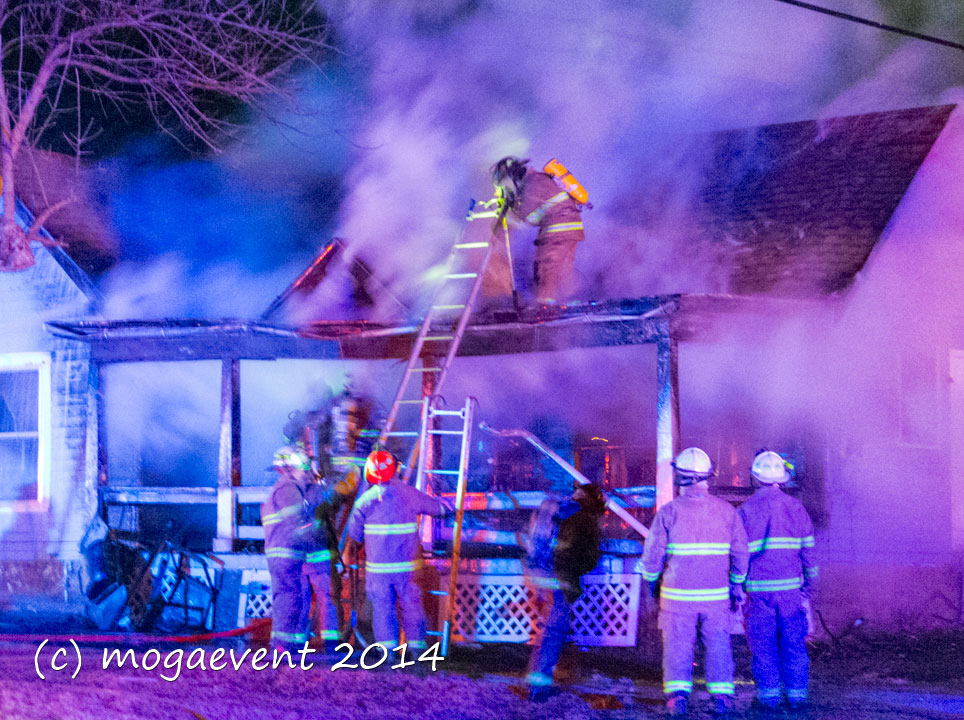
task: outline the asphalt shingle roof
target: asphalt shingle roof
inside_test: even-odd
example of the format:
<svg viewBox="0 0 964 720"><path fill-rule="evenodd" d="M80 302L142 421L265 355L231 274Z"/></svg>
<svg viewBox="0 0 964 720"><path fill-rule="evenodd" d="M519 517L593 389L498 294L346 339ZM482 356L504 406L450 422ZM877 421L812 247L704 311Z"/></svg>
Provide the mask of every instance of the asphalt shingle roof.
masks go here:
<svg viewBox="0 0 964 720"><path fill-rule="evenodd" d="M813 297L847 289L867 259L937 137L943 129L954 106L948 105L776 125L714 134L706 147L704 181L698 195L696 213L704 241L729 276L729 292L742 295L765 294L794 297Z"/></svg>

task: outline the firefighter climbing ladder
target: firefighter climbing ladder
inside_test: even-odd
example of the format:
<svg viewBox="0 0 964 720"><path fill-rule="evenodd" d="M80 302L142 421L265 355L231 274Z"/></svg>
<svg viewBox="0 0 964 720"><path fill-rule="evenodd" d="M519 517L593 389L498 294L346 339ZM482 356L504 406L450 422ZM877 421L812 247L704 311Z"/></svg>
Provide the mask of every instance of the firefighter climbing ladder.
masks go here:
<svg viewBox="0 0 964 720"><path fill-rule="evenodd" d="M485 241L471 242L464 240L464 233L460 233L450 253L443 276L417 334L398 389L389 412L378 437L378 444L384 446L389 438L410 442L411 446L403 476L404 481L408 483L426 436L425 423L445 416L438 410L429 417L421 383L411 383L412 379L430 373L435 375L433 395L440 391L452 360L456 354L491 257L495 241L493 232ZM473 213L474 201L467 216L468 221L499 217L498 211L489 209L496 204L495 199L481 204L483 211ZM349 565L351 594L349 601L353 608L358 596L358 562ZM441 358L438 364L424 363L417 367L424 350L426 355ZM462 510L457 512L457 532L460 543ZM448 627L446 623L443 645L447 651ZM502 225L508 243L508 232L504 218ZM449 615L454 609L454 605L444 611ZM347 526L340 542L344 545Z"/></svg>
<svg viewBox="0 0 964 720"><path fill-rule="evenodd" d="M494 237L490 235L486 241L468 242L463 240L464 234L460 233L447 261L445 273L416 336L403 376L378 440L383 446L390 437L412 445L403 477L409 483L421 446L417 440L422 433L416 426L423 403L422 383L412 383L413 378L432 373L435 377L432 394L440 393L450 365L458 350L493 251ZM482 213L468 212L468 221L498 217L498 211L485 209ZM423 354L440 359L437 363L418 363ZM491 202L482 204L486 208L492 206Z"/></svg>
<svg viewBox="0 0 964 720"><path fill-rule="evenodd" d="M461 554L461 540L464 509L474 411L476 399L469 396L462 410L444 410L436 407L440 397L434 396L423 399L418 469L416 487L423 491L431 478L456 477L456 510L453 530L448 590L431 590L431 594L445 599L444 604L440 603L439 614L441 628L437 631L428 631L428 635L440 638L442 657L447 656L451 633L456 621L456 595L458 571ZM447 437L460 440L458 469L427 467L426 459L430 456L427 445L435 438L442 440ZM450 426L452 420L459 422L457 429ZM450 427L445 427L448 420Z"/></svg>

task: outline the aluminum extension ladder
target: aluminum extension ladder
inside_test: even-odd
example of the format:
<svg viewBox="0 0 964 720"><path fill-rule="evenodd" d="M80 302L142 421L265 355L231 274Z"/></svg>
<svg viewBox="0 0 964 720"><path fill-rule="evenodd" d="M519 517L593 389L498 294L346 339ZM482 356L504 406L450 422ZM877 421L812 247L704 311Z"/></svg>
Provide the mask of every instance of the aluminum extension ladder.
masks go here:
<svg viewBox="0 0 964 720"><path fill-rule="evenodd" d="M410 482L421 444L417 441L421 433L417 425L423 402L422 382L412 383L413 378L433 372L435 379L432 395L440 392L452 361L458 350L492 255L494 244L494 233L485 241L465 242L463 230L453 246L446 265L445 273L419 329L401 381L378 439L379 445L384 446L390 437L411 444L403 476L405 483ZM470 210L467 221L499 217L498 211L489 209L496 201L481 203L485 210L477 213ZM438 365L418 362L423 353L439 359ZM396 453L401 459L402 453Z"/></svg>
<svg viewBox="0 0 964 720"><path fill-rule="evenodd" d="M444 410L437 407L439 396L425 397L423 403L418 468L416 483L417 489L424 491L431 477L456 477L455 521L453 529L448 590L432 590L431 594L445 599L444 607L440 607L440 630L428 631L426 635L440 637L442 657L447 656L452 629L456 626L456 595L458 571L461 555L461 541L472 429L476 398L468 397L461 410ZM435 437L457 439L460 443L458 468L426 467L426 460L430 455L427 446ZM451 421L457 421L458 427L453 430ZM444 426L449 420L449 427Z"/></svg>

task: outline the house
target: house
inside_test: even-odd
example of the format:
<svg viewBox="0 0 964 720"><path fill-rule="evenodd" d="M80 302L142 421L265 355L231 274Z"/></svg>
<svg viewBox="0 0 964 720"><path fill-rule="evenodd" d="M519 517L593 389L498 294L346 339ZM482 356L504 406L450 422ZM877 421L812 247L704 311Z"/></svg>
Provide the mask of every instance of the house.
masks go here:
<svg viewBox="0 0 964 720"><path fill-rule="evenodd" d="M955 192L964 177L964 115L952 106L903 110L728 133L718 137L700 199L705 244L730 271L728 292L750 297L773 296L804 299L817 305L747 323L734 319L714 347L682 346L680 380L683 435L696 442L711 436L726 485L745 485L752 452L766 445L791 454L805 467L800 492L815 518L822 575L816 603L831 630L849 627L859 618L879 628L902 629L964 620L964 477L962 447L962 349L959 279L964 269L960 230L964 208Z"/></svg>
<svg viewBox="0 0 964 720"><path fill-rule="evenodd" d="M721 472L715 491L737 502L750 492L747 470L755 450L766 446L790 455L797 470L798 491L815 518L823 573L816 604L831 631L848 626L859 617L879 627L897 628L961 620L964 512L964 340L955 289L964 264L959 235L964 207L956 200L964 168L964 118L951 106L887 112L718 133L695 144L693 162L701 177L687 211L692 233L685 263L703 262L713 272L716 292L650 296L561 307L506 322L493 315L473 318L445 393L478 396L505 419L520 418L542 403L582 432L589 416L644 445L652 460L628 484L655 484L658 503L671 498L668 464L675 450L694 443L709 450ZM243 465L263 464L263 454L241 463L241 365L279 359L359 363L407 357L416 331L412 326L319 322L295 329L271 325L268 313L259 321L90 322L61 317L46 326L55 337L88 346L95 367L149 361L218 363L220 368L220 429L213 437L208 487L103 488L102 496L119 505L202 503L218 510L213 548L239 573L259 570L256 559L234 553L238 543L257 538L255 529L238 526L237 504L256 502L264 487L241 472Z"/></svg>
<svg viewBox="0 0 964 720"><path fill-rule="evenodd" d="M35 243L36 264L25 271L0 273L0 489L0 601L9 608L27 604L33 607L62 602L67 593L76 597L85 580L79 549L81 538L97 507L97 422L96 411L97 376L90 373L89 348L83 343L50 335L43 326L47 320L68 318L79 320L94 317L98 294L89 276L63 247ZM30 212L18 200L16 220L26 227L34 221ZM46 230L40 230L41 237L52 244L53 240Z"/></svg>

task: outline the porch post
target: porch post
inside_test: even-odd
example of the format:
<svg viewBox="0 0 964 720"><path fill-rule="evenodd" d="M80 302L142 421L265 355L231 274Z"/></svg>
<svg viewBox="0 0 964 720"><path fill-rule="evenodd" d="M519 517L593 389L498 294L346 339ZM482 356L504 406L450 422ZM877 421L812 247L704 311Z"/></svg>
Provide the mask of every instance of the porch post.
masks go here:
<svg viewBox="0 0 964 720"><path fill-rule="evenodd" d="M223 358L221 378L219 454L217 496L217 533L213 545L214 552L232 552L236 533L236 504L233 488L241 485L241 453L240 396L240 360L236 358Z"/></svg>
<svg viewBox="0 0 964 720"><path fill-rule="evenodd" d="M657 436L656 441L657 455L656 500L657 509L673 500L673 471L671 463L679 450L680 438L678 371L678 342L672 337L668 321L663 328L657 343L657 381L658 389L657 412Z"/></svg>
<svg viewBox="0 0 964 720"><path fill-rule="evenodd" d="M90 368L90 383L95 403L96 451L96 485L99 487L108 485L109 471L108 460L105 400L105 381L102 364L92 362Z"/></svg>

